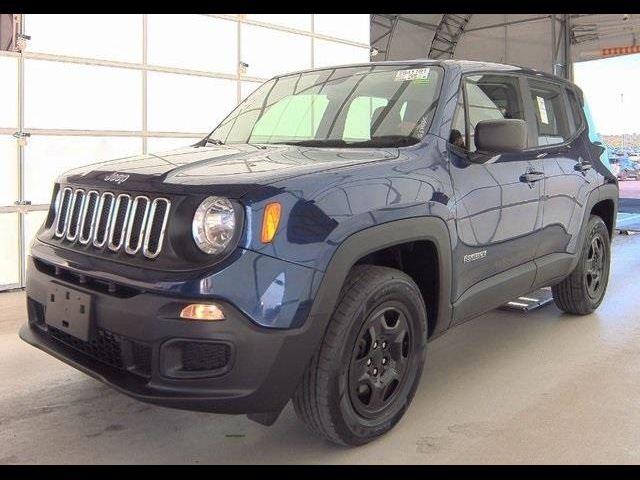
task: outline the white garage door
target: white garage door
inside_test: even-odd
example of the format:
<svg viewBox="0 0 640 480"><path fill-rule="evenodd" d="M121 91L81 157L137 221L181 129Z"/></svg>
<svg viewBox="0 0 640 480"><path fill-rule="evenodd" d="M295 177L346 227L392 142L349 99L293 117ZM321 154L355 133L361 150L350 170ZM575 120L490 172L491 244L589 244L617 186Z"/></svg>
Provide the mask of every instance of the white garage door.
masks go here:
<svg viewBox="0 0 640 480"><path fill-rule="evenodd" d="M68 15L26 14L22 16L23 33L31 37L22 53L0 51L0 161L3 169L0 178L0 290L24 284L24 261L28 244L45 218L55 177L64 170L106 159L164 150L192 143L205 135L243 98L270 76L288 71L341 63L369 61L369 15L287 14L224 15L104 14Z"/></svg>

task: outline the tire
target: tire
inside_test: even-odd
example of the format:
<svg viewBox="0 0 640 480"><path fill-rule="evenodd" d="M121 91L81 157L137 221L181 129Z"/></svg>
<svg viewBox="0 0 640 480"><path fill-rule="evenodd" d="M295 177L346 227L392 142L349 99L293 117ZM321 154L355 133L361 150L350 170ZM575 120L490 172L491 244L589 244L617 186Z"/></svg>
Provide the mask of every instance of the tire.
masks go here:
<svg viewBox="0 0 640 480"><path fill-rule="evenodd" d="M608 282L610 265L610 241L608 229L600 217L592 215L589 220L587 227L587 232L579 261L572 273L560 283L552 287L552 291L555 304L563 311L571 314L584 315L592 313L601 303L605 295Z"/></svg>
<svg viewBox="0 0 640 480"><path fill-rule="evenodd" d="M426 354L427 332L427 318L425 305L420 290L410 277L397 269L359 264L354 267L347 278L321 344L311 361L293 397L293 403L296 413L311 430L331 441L346 446L356 446L370 442L393 428L401 418L412 400L420 379Z"/></svg>

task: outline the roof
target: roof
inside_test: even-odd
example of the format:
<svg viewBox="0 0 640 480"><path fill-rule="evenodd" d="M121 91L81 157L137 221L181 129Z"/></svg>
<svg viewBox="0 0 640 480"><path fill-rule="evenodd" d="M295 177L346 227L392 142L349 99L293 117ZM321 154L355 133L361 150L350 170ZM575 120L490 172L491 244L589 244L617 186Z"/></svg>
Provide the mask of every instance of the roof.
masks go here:
<svg viewBox="0 0 640 480"><path fill-rule="evenodd" d="M423 59L378 61L365 63L360 63L336 65L332 65L281 74L276 76L277 77L308 72L319 71L333 68L366 67L374 65L414 65L418 64L427 65L440 65L446 68L458 68L464 73L485 71L508 72L519 72L537 76L569 84L572 83L561 77L527 67L522 66L481 61L461 60L449 59L445 60Z"/></svg>

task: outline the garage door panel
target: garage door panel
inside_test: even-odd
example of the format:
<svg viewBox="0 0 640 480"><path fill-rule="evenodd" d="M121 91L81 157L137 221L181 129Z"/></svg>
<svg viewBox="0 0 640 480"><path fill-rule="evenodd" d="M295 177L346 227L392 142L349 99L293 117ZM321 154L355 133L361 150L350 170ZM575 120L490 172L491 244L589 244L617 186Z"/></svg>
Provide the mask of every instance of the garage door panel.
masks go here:
<svg viewBox="0 0 640 480"><path fill-rule="evenodd" d="M284 32L247 24L242 24L241 29L241 61L248 63L247 74L254 77L269 78L274 75L298 70L311 68L311 38L307 36Z"/></svg>
<svg viewBox="0 0 640 480"><path fill-rule="evenodd" d="M54 136L32 136L25 150L25 198L29 200L34 204L45 204L49 203L54 182L57 176L66 171L80 166L107 160L140 154L142 150L142 139L133 137L76 137Z"/></svg>
<svg viewBox="0 0 640 480"><path fill-rule="evenodd" d="M194 14L150 14L148 18L148 64L156 65L231 74L235 74L237 70L237 22Z"/></svg>
<svg viewBox="0 0 640 480"><path fill-rule="evenodd" d="M0 290L18 284L20 280L20 275L19 271L20 267L19 260L19 238L18 234L19 224L19 220L18 213L0 213Z"/></svg>
<svg viewBox="0 0 640 480"><path fill-rule="evenodd" d="M27 59L24 66L25 88L25 127L30 128L99 130L120 130L139 131L142 127L142 88L141 73L135 70Z"/></svg>
<svg viewBox="0 0 640 480"><path fill-rule="evenodd" d="M234 108L237 102L237 82L230 80L167 73L149 72L148 77L148 130L153 131L178 132L209 132Z"/></svg>
<svg viewBox="0 0 640 480"><path fill-rule="evenodd" d="M25 14L25 32L32 37L28 44L28 51L52 54L138 63L142 61L142 32L143 18L141 14Z"/></svg>
<svg viewBox="0 0 640 480"><path fill-rule="evenodd" d="M17 59L13 57L0 57L0 127L5 128L9 128L16 127L18 119L17 111L18 101L17 103L18 93L18 66Z"/></svg>
<svg viewBox="0 0 640 480"><path fill-rule="evenodd" d="M18 167L17 144L16 139L9 135L0 135L0 167L2 174L0 177L0 206L8 206L13 204L18 198Z"/></svg>

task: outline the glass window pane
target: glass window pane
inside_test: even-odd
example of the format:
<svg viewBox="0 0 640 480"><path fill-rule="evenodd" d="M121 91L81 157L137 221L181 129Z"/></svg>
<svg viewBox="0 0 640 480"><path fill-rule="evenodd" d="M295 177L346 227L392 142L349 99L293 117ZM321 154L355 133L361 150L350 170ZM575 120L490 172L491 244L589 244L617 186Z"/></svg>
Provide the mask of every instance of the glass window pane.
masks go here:
<svg viewBox="0 0 640 480"><path fill-rule="evenodd" d="M142 89L142 77L139 71L125 69L26 59L25 64L25 124L27 128L132 130L136 131L141 129Z"/></svg>
<svg viewBox="0 0 640 480"><path fill-rule="evenodd" d="M314 19L314 32L345 39L369 45L370 41L370 18L369 14L315 14Z"/></svg>
<svg viewBox="0 0 640 480"><path fill-rule="evenodd" d="M30 249L31 243L35 235L39 229L43 224L47 216L48 211L29 211L24 217L25 239L25 250L24 248L25 258L30 253Z"/></svg>
<svg viewBox="0 0 640 480"><path fill-rule="evenodd" d="M328 41L316 39L314 43L314 66L317 67L338 65L356 63L364 63L370 61L369 53L369 49Z"/></svg>
<svg viewBox="0 0 640 480"><path fill-rule="evenodd" d="M573 90L567 89L566 90L567 95L571 109L573 120L574 128L572 133L578 130L582 127L583 120L583 116L582 109L578 100Z"/></svg>
<svg viewBox="0 0 640 480"><path fill-rule="evenodd" d="M310 68L311 64L311 38L306 36L288 33L250 25L243 24L241 32L241 60L249 65L246 74L253 77L268 78L274 75Z"/></svg>
<svg viewBox="0 0 640 480"><path fill-rule="evenodd" d="M246 98L261 85L261 83L253 82L248 82L244 81L242 82L241 83L241 96L243 101Z"/></svg>
<svg viewBox="0 0 640 480"><path fill-rule="evenodd" d="M248 14L247 18L252 20L284 26L301 30L309 31L311 27L311 14Z"/></svg>
<svg viewBox="0 0 640 480"><path fill-rule="evenodd" d="M27 47L28 51L49 53L62 55L133 62L138 63L142 61L142 15L138 14L25 14L25 29L27 34L31 36Z"/></svg>
<svg viewBox="0 0 640 480"><path fill-rule="evenodd" d="M567 140L571 136L564 99L561 88L553 85L535 80L529 80L529 84L538 128L538 145L542 146L562 143Z"/></svg>
<svg viewBox="0 0 640 480"><path fill-rule="evenodd" d="M468 78L465 84L468 104L469 137L469 151L475 151L475 145L474 134L477 123L484 120L503 119L525 119L523 103L520 97L519 81L515 78L488 74L486 75L475 75Z"/></svg>
<svg viewBox="0 0 640 480"><path fill-rule="evenodd" d="M357 97L351 103L346 118L343 137L350 140L368 140L371 136L371 121L375 114L379 115L381 111L388 103L387 99L376 97Z"/></svg>
<svg viewBox="0 0 640 480"><path fill-rule="evenodd" d="M8 135L0 135L0 171L3 173L0 177L0 206L5 206L12 205L18 198L18 170L17 143L16 139Z"/></svg>
<svg viewBox="0 0 640 480"><path fill-rule="evenodd" d="M18 235L19 223L17 213L0 213L0 289L13 284L19 283L19 239Z"/></svg>
<svg viewBox="0 0 640 480"><path fill-rule="evenodd" d="M314 138L320 121L328 105L329 101L326 95L291 95L281 100L268 110L264 114L256 123L252 131L251 139L259 143L272 140L274 138L280 140Z"/></svg>
<svg viewBox="0 0 640 480"><path fill-rule="evenodd" d="M148 73L148 129L152 131L208 133L237 105L237 85L236 81L186 75L152 72Z"/></svg>
<svg viewBox="0 0 640 480"><path fill-rule="evenodd" d="M202 139L204 137L192 138L181 138L159 137L147 139L147 152L153 153L162 152L189 146L192 145Z"/></svg>
<svg viewBox="0 0 640 480"><path fill-rule="evenodd" d="M0 127L8 128L17 126L17 115L18 95L17 80L18 76L17 63L17 59L12 57L0 57Z"/></svg>
<svg viewBox="0 0 640 480"><path fill-rule="evenodd" d="M214 18L202 15L192 14L150 14L148 18L148 64L224 73L236 73L238 60L237 49L237 23L233 21Z"/></svg>
<svg viewBox="0 0 640 480"><path fill-rule="evenodd" d="M53 184L57 176L66 171L79 166L95 163L102 161L140 154L142 150L142 140L137 137L68 137L46 136L31 136L25 150L25 198L35 204L45 204L50 203Z"/></svg>

